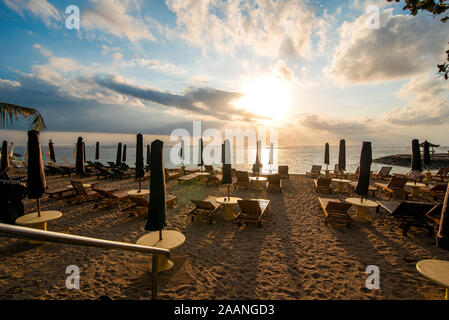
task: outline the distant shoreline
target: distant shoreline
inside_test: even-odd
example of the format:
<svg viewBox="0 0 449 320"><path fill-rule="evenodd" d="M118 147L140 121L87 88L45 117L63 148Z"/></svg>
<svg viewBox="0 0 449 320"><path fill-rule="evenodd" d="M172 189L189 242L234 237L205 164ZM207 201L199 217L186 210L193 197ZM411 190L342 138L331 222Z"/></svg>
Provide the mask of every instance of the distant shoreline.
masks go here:
<svg viewBox="0 0 449 320"><path fill-rule="evenodd" d="M397 154L395 155L391 155L379 158L373 160L374 163L379 163L392 165L399 166L409 167L411 163L411 154ZM430 169L438 169L442 167L449 167L449 153L443 154L445 153L437 153L431 156L431 164ZM423 169L427 169L423 165Z"/></svg>

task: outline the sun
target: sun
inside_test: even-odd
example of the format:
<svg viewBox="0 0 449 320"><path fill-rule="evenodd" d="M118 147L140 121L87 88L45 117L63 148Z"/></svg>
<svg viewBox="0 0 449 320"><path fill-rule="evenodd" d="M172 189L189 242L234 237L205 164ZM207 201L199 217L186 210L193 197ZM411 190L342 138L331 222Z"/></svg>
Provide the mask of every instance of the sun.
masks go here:
<svg viewBox="0 0 449 320"><path fill-rule="evenodd" d="M243 87L242 91L244 95L241 99L237 100L234 104L238 109L242 109L256 114L260 116L266 117L274 120L278 120L285 116L290 102L290 94L291 88L289 84L275 77L267 76L262 76L247 82L241 87Z"/></svg>

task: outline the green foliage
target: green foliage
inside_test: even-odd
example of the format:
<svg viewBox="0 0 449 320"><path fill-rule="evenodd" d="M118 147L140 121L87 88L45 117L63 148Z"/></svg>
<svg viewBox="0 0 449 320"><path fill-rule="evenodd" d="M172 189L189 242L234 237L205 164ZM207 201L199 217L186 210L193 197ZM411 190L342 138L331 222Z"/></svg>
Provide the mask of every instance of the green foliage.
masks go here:
<svg viewBox="0 0 449 320"><path fill-rule="evenodd" d="M38 131L46 128L44 120L41 114L36 110L32 108L23 107L18 105L0 102L0 123L3 128L8 122L12 123L20 119L28 118L28 124L30 128Z"/></svg>
<svg viewBox="0 0 449 320"><path fill-rule="evenodd" d="M449 9L449 0L405 0L405 5L402 10L409 10L413 16L417 15L419 11L426 11L431 13L435 16L439 16L445 12ZM439 75L443 77L447 81L449 77L449 63L444 62L437 65ZM444 23L449 20L449 16L446 15L440 19ZM447 57L447 61L449 62L449 50L446 51ZM389 2L400 2L400 0L386 0Z"/></svg>

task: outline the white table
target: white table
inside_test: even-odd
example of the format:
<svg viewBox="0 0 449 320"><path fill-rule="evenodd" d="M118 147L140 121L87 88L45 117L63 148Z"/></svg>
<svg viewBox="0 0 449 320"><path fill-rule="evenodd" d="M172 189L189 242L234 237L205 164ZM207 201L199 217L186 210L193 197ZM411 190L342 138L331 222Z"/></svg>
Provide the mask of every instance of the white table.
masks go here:
<svg viewBox="0 0 449 320"><path fill-rule="evenodd" d="M133 196L142 197L150 194L150 190L146 189L141 189L140 192L136 189L137 190L131 190L127 192L128 196Z"/></svg>
<svg viewBox="0 0 449 320"><path fill-rule="evenodd" d="M433 259L420 260L416 265L417 270L424 276L430 280L434 283L445 288L446 289L445 296L445 300L449 300L449 261Z"/></svg>
<svg viewBox="0 0 449 320"><path fill-rule="evenodd" d="M414 197L419 197L419 188L421 187L425 187L426 185L422 183L408 182L407 181L406 186L411 188L411 196Z"/></svg>
<svg viewBox="0 0 449 320"><path fill-rule="evenodd" d="M256 183L256 189L260 190L261 189L263 188L263 183L267 184L266 183L267 179L266 177L262 177L258 176L260 177L252 177L248 178L251 179L249 180Z"/></svg>
<svg viewBox="0 0 449 320"><path fill-rule="evenodd" d="M62 216L62 212L53 210L51 211L41 211L41 216L38 215L38 212L34 212L29 214L24 215L16 219L16 224L22 226L29 227L46 231L47 229L47 222L58 219ZM29 240L29 244L38 244L43 243L40 241L35 241Z"/></svg>
<svg viewBox="0 0 449 320"><path fill-rule="evenodd" d="M345 199L346 202L356 206L356 214L355 216L351 216L352 219L359 222L369 222L369 221L366 217L366 208L373 208L378 206L379 205L375 202L370 200L364 199L362 202L359 196L356 198L349 198Z"/></svg>
<svg viewBox="0 0 449 320"><path fill-rule="evenodd" d="M211 174L207 172L197 172L193 174L200 176L199 177L200 181L200 183L204 184L205 182L205 176L207 176Z"/></svg>
<svg viewBox="0 0 449 320"><path fill-rule="evenodd" d="M91 184L84 183L82 184L84 188L90 188L91 186ZM69 184L71 185L69 185L64 186L68 189L73 189L73 185Z"/></svg>
<svg viewBox="0 0 449 320"><path fill-rule="evenodd" d="M337 182L338 184L337 190L335 191L340 192L344 192L344 189L345 185L350 183L352 181L344 179L339 179L335 178L331 180L334 182Z"/></svg>
<svg viewBox="0 0 449 320"><path fill-rule="evenodd" d="M241 198L235 197L229 197L231 198L225 197L219 197L221 198L216 198L216 202L224 206L224 212L222 217L226 220L233 220L237 217L234 213L234 207L238 202L238 200L242 200Z"/></svg>
<svg viewBox="0 0 449 320"><path fill-rule="evenodd" d="M175 249L180 246L185 242L185 236L181 233L177 231L171 230L162 230L162 240L160 240L159 231L152 232L146 235L139 238L136 244L146 246L161 248L171 250ZM158 272L166 271L173 267L174 263L170 260L164 255L158 255ZM152 272L152 267L150 267L150 272Z"/></svg>

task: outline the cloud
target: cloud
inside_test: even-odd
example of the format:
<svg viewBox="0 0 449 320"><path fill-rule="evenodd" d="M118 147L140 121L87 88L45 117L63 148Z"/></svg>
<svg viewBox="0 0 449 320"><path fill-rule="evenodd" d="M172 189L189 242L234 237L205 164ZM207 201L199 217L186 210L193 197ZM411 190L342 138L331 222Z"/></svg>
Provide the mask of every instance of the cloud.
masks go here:
<svg viewBox="0 0 449 320"><path fill-rule="evenodd" d="M58 22L62 20L61 16L57 9L51 4L46 0L3 0L6 6L17 13L23 17L25 12L31 13L35 16L39 17L45 24L48 27L54 26L56 22Z"/></svg>
<svg viewBox="0 0 449 320"><path fill-rule="evenodd" d="M350 119L331 119L325 116L317 114L305 114L301 122L302 126L314 130L340 135L351 135L370 134L375 132L374 120L370 118Z"/></svg>
<svg viewBox="0 0 449 320"><path fill-rule="evenodd" d="M103 0L91 0L91 7L82 11L81 29L91 31L99 30L106 33L112 34L120 38L127 38L132 42L143 40L155 41L155 38L149 28L145 21L137 16L139 9L137 2L128 0L119 0L115 1Z"/></svg>
<svg viewBox="0 0 449 320"><path fill-rule="evenodd" d="M167 37L179 38L183 39L194 45L213 48L219 52L232 53L241 48L250 49L259 55L272 57L289 56L301 57L305 58L309 56L312 46L310 38L313 30L314 14L304 3L297 1L290 1L280 0L275 2L271 1L227 1L219 0L215 1L203 0L166 0L167 7L177 15L177 29L166 29Z"/></svg>
<svg viewBox="0 0 449 320"><path fill-rule="evenodd" d="M170 74L181 74L185 73L185 69L177 66L169 62L155 59L149 59L139 58L120 62L119 66L124 67L142 67L150 69L159 71Z"/></svg>
<svg viewBox="0 0 449 320"><path fill-rule="evenodd" d="M393 9L384 9L380 16L381 29L370 29L365 26L368 17L365 13L353 22L344 22L340 29L341 41L337 48L330 67L325 71L341 83L346 84L377 82L392 80L415 75L436 67L449 39L449 34L440 21L425 15L410 16L406 15L393 15Z"/></svg>

